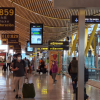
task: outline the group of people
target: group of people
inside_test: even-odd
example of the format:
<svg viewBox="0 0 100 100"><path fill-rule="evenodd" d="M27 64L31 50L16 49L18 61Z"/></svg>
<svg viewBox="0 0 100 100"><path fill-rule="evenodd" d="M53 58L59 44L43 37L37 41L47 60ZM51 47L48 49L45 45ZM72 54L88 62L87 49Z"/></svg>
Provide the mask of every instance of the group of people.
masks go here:
<svg viewBox="0 0 100 100"><path fill-rule="evenodd" d="M13 91L15 92L16 90L16 94L15 98L22 98L22 89L24 81L24 75L27 79L27 72L29 68L29 73L32 73L32 71L34 68L34 59L32 59L31 63L26 57L23 61L22 58L22 57L20 53L18 54L14 54L13 57L13 59L11 63L9 57L7 61L7 66L11 66L11 68L9 67L10 70L13 71L14 82L14 86ZM78 61L75 56L74 58L73 56L73 60L69 63L68 71L70 76L71 76L73 87L73 92L76 93L76 100L77 100L77 95L78 87L77 83L78 79ZM58 80L56 80L56 76L58 72L58 70L57 61L52 61L52 64L50 70L50 75L51 75L53 80L53 84L56 84L54 83ZM45 63L43 59L41 59L39 63L39 75L41 71L44 75L47 71L47 69ZM84 64L84 79L85 77L84 81L84 85L86 85L86 83L88 80L89 75L88 74L88 70ZM86 93L86 89L84 86L84 100L88 100L89 96Z"/></svg>
<svg viewBox="0 0 100 100"><path fill-rule="evenodd" d="M75 56L74 58L73 56L73 60L69 63L68 71L70 76L71 76L73 88L73 93L76 93L76 100L77 100L78 84L77 85L78 79L78 61ZM87 80L88 82L89 76L88 69L86 67L84 63L84 100L88 100L89 98L89 97L86 93L86 87L85 87Z"/></svg>

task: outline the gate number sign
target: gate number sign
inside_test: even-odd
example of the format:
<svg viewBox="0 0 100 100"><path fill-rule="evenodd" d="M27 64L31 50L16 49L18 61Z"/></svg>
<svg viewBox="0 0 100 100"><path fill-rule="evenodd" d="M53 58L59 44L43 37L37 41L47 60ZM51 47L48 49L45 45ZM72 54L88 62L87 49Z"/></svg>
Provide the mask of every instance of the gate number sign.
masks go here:
<svg viewBox="0 0 100 100"><path fill-rule="evenodd" d="M0 30L15 30L15 8L5 7L0 7Z"/></svg>

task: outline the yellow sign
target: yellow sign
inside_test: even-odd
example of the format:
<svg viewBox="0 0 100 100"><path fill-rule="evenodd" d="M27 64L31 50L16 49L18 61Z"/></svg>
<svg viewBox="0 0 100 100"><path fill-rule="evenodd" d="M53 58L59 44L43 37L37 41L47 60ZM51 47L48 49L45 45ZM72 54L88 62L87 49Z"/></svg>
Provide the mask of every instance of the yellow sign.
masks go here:
<svg viewBox="0 0 100 100"><path fill-rule="evenodd" d="M2 34L1 37L3 39L15 38L19 38L19 34Z"/></svg>
<svg viewBox="0 0 100 100"><path fill-rule="evenodd" d="M48 48L37 48L37 50L48 50Z"/></svg>
<svg viewBox="0 0 100 100"><path fill-rule="evenodd" d="M0 16L4 16L2 15L7 16L9 15L12 16L14 15L14 9L9 9L5 8L7 9L0 9Z"/></svg>
<svg viewBox="0 0 100 100"><path fill-rule="evenodd" d="M54 42L50 43L50 45L63 45L63 43L57 42Z"/></svg>
<svg viewBox="0 0 100 100"><path fill-rule="evenodd" d="M50 50L63 50L63 48L50 48Z"/></svg>
<svg viewBox="0 0 100 100"><path fill-rule="evenodd" d="M8 43L8 39L2 39L2 45L7 45Z"/></svg>
<svg viewBox="0 0 100 100"><path fill-rule="evenodd" d="M10 49L14 49L14 46L12 45L8 47L10 47Z"/></svg>

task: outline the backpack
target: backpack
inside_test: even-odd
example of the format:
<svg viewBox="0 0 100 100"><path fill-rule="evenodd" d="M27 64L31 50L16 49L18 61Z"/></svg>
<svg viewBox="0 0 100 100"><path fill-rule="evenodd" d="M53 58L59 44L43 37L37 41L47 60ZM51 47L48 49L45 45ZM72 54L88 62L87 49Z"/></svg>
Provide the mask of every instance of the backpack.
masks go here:
<svg viewBox="0 0 100 100"><path fill-rule="evenodd" d="M71 73L73 74L77 74L78 72L78 61L76 60L72 60L71 65Z"/></svg>
<svg viewBox="0 0 100 100"><path fill-rule="evenodd" d="M85 69L84 73L85 71L84 76L85 80L83 81L87 82L89 78L89 73L87 68L85 68Z"/></svg>

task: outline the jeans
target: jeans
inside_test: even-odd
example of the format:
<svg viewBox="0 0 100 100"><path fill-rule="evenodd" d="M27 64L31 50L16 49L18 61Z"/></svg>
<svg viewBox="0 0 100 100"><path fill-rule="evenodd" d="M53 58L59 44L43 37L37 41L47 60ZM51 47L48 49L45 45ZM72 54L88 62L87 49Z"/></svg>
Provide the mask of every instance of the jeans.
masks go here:
<svg viewBox="0 0 100 100"><path fill-rule="evenodd" d="M74 81L74 80L77 76L77 74L71 74L72 82ZM77 82L76 81L74 85L73 83L73 90L76 90L77 86Z"/></svg>

